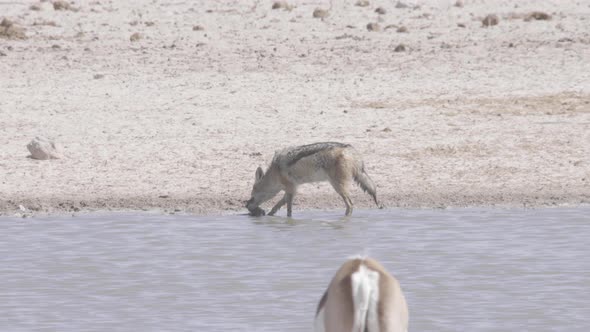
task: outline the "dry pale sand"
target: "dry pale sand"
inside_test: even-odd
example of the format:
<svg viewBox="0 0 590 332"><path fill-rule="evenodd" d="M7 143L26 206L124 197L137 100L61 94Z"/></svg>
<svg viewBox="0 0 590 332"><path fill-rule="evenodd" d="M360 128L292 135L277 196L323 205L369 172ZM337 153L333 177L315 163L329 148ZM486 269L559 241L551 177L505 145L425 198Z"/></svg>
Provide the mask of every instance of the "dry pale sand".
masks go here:
<svg viewBox="0 0 590 332"><path fill-rule="evenodd" d="M590 201L590 4L586 1L475 1L465 0L463 7L454 6L455 1L406 1L410 8L396 8L396 2L371 0L369 7L354 6L355 1L336 1L325 19L312 18L315 8L329 9L329 1L290 1L292 10L273 10L271 1L75 1L71 10L54 10L52 2L0 1L0 20L6 17L25 30L27 39L9 39L9 35L0 36L0 214L62 213L71 211L156 209L203 214L242 210L252 185L255 168L268 162L276 148L325 140L351 143L364 154L367 169L378 186L378 194L388 207L515 206L581 205ZM294 211L307 208L343 209L343 204L327 183L302 186ZM31 160L25 144L40 134L63 144L65 159L46 161ZM357 207L372 208L370 200L356 187L353 198ZM499 24L485 29L480 21L489 13L499 16ZM524 20L532 10L551 14L551 20ZM367 23L378 23L381 31L367 31ZM375 14L376 7L384 7L386 14ZM404 52L393 51L400 44L407 46ZM397 32L402 25L408 32Z"/></svg>

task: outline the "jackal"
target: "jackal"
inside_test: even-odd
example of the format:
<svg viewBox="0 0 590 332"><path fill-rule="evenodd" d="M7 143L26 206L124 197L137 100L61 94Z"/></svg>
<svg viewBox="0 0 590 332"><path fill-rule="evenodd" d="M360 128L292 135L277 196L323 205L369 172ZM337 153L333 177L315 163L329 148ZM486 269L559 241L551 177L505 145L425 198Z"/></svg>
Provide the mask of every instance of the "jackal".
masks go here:
<svg viewBox="0 0 590 332"><path fill-rule="evenodd" d="M376 188L373 182L365 170L361 156L351 145L333 142L323 142L312 144L286 148L276 152L270 165L265 173L260 166L255 173L255 180L250 199L246 204L247 209L253 214L264 214L264 210L260 209L259 205L271 199L281 191L284 191L284 197L270 210L269 215L274 215L283 205L287 203L287 216L292 216L292 203L299 184L324 181L329 181L335 190L342 198L346 206L346 213L347 217L352 213L353 205L349 192L353 180L366 192L371 195L377 206L381 208L376 195Z"/></svg>
<svg viewBox="0 0 590 332"><path fill-rule="evenodd" d="M409 316L407 304L401 288L396 278L389 274L381 264L374 259L363 257L347 260L336 273L322 297L317 307L314 328L315 332L340 332L345 331L378 332L407 332Z"/></svg>

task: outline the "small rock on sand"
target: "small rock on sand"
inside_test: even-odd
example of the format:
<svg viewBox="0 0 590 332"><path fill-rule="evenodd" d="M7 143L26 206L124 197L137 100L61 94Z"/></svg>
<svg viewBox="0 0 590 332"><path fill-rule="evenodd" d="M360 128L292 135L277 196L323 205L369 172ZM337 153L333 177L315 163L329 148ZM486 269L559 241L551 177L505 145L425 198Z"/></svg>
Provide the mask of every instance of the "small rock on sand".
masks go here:
<svg viewBox="0 0 590 332"><path fill-rule="evenodd" d="M328 10L320 9L321 8L316 8L313 13L313 17L316 18L322 18L322 19L328 16Z"/></svg>
<svg viewBox="0 0 590 332"><path fill-rule="evenodd" d="M381 15L383 15L387 13L387 12L383 7L379 7L375 9L375 12Z"/></svg>
<svg viewBox="0 0 590 332"><path fill-rule="evenodd" d="M464 1L462 0L457 0L454 5L455 7L459 7L460 8L464 7Z"/></svg>
<svg viewBox="0 0 590 332"><path fill-rule="evenodd" d="M396 31L396 32L401 33L407 33L408 31L407 27L403 26L400 26Z"/></svg>
<svg viewBox="0 0 590 332"><path fill-rule="evenodd" d="M54 10L72 10L72 7L69 2L60 0L56 1L54 1L53 4Z"/></svg>
<svg viewBox="0 0 590 332"><path fill-rule="evenodd" d="M0 23L0 27L5 27L7 28L12 26L15 24L12 21L6 18L3 18L1 22Z"/></svg>
<svg viewBox="0 0 590 332"><path fill-rule="evenodd" d="M395 6L395 8L401 9L408 8L409 8L409 5L406 4L400 1L398 1Z"/></svg>
<svg viewBox="0 0 590 332"><path fill-rule="evenodd" d="M194 25L192 29L194 31L203 31L204 29L204 27L200 25Z"/></svg>
<svg viewBox="0 0 590 332"><path fill-rule="evenodd" d="M15 23L10 20L5 18L0 22L0 38L11 39L25 39L27 38L24 29L14 24Z"/></svg>
<svg viewBox="0 0 590 332"><path fill-rule="evenodd" d="M498 24L499 23L499 19L497 15L493 14L488 14L482 21L482 25L485 27L494 26Z"/></svg>
<svg viewBox="0 0 590 332"><path fill-rule="evenodd" d="M31 158L41 160L55 159L59 159L63 157L62 150L61 146L50 140L44 137L37 136L27 146L27 148L31 154Z"/></svg>
<svg viewBox="0 0 590 332"><path fill-rule="evenodd" d="M285 1L275 1L272 5L272 9L278 9L289 10L289 11L293 9L293 8L290 4Z"/></svg>
<svg viewBox="0 0 590 332"><path fill-rule="evenodd" d="M394 52L405 52L406 50L406 46L403 44L399 44L394 50Z"/></svg>
<svg viewBox="0 0 590 332"><path fill-rule="evenodd" d="M376 32L381 31L381 28L379 24L377 23L368 23L366 27L368 31L374 31Z"/></svg>
<svg viewBox="0 0 590 332"><path fill-rule="evenodd" d="M140 33L136 32L137 33L133 33L130 37L130 41L133 42L139 41L139 40L143 38L143 37Z"/></svg>
<svg viewBox="0 0 590 332"><path fill-rule="evenodd" d="M534 11L525 16L524 20L528 22L528 21L535 20L551 20L551 15L548 14L544 12L536 11Z"/></svg>

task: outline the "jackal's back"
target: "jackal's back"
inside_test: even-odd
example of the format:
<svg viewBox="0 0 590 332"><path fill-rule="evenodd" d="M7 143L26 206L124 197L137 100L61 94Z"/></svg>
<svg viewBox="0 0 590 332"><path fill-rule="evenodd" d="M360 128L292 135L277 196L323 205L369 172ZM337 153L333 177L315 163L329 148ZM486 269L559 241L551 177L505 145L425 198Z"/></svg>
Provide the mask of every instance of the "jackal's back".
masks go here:
<svg viewBox="0 0 590 332"><path fill-rule="evenodd" d="M333 142L318 143L294 147L290 147L277 152L273 161L274 166L278 169L283 178L294 184L298 184L331 180L333 182L336 178L336 172L341 177L351 178L356 172L356 170L362 168L362 160L354 148L348 144Z"/></svg>
<svg viewBox="0 0 590 332"><path fill-rule="evenodd" d="M302 159L319 153L328 151L337 148L343 149L344 148L352 148L352 145L336 142L320 142L311 144L299 146L289 147L279 151L273 159L273 163L276 163L280 165L289 167L294 165Z"/></svg>

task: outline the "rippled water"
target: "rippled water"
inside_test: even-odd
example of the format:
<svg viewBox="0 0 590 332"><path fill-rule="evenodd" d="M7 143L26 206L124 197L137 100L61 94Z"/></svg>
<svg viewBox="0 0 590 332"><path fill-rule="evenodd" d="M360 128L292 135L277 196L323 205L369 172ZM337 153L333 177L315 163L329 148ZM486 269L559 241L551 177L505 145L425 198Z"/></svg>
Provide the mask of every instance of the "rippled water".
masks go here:
<svg viewBox="0 0 590 332"><path fill-rule="evenodd" d="M367 253L381 261L400 281L410 307L410 331L590 331L590 208L531 210L412 210L358 211L349 219L340 217L340 212L295 212L296 220L277 217L254 218L246 216L202 217L159 215L97 215L36 219L0 218L0 331L310 331L316 304L334 272L349 255Z"/></svg>

